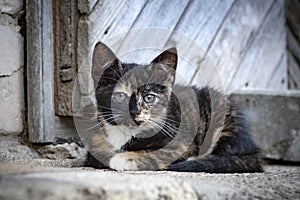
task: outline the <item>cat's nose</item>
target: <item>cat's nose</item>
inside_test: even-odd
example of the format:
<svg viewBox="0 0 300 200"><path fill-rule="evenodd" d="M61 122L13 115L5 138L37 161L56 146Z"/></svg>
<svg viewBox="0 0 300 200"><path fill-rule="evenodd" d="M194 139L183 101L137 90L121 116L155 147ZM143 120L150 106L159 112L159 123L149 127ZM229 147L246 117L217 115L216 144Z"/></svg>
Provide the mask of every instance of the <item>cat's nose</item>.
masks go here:
<svg viewBox="0 0 300 200"><path fill-rule="evenodd" d="M139 120L138 121L138 117L141 113L141 111L137 108L135 109L131 109L130 111L130 115L132 119L135 123L136 124L139 126L142 122Z"/></svg>
<svg viewBox="0 0 300 200"><path fill-rule="evenodd" d="M130 109L130 114L134 117L135 117L141 114L141 111L137 108L133 108L135 109Z"/></svg>

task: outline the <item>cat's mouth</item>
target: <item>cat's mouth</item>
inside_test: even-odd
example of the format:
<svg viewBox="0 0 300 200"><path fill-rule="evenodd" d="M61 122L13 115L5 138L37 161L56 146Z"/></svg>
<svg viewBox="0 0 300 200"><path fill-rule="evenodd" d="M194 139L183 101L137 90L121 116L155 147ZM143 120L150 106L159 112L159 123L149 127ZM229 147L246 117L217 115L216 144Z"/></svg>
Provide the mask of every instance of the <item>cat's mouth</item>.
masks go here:
<svg viewBox="0 0 300 200"><path fill-rule="evenodd" d="M145 121L141 119L137 116L131 115L131 118L134 124L138 126L139 126Z"/></svg>
<svg viewBox="0 0 300 200"><path fill-rule="evenodd" d="M136 125L139 126L143 123L143 121L135 120L133 120Z"/></svg>
<svg viewBox="0 0 300 200"><path fill-rule="evenodd" d="M139 115L132 115L131 113L131 117L133 121L137 126L142 126L140 125L149 119L149 116L141 114Z"/></svg>

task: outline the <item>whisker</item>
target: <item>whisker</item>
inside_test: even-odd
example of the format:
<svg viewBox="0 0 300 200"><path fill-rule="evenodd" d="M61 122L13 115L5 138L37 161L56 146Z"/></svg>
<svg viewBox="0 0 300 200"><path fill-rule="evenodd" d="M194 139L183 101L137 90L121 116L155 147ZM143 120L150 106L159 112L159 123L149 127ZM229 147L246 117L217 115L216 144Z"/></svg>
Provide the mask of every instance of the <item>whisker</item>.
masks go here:
<svg viewBox="0 0 300 200"><path fill-rule="evenodd" d="M167 115L162 119L160 119L166 121L167 122L171 122L175 124L176 125L180 124L185 125L189 124L190 123L179 121L177 121L173 119L167 118L170 117L174 117L171 115ZM157 115L152 115L153 118L158 119L161 117Z"/></svg>
<svg viewBox="0 0 300 200"><path fill-rule="evenodd" d="M100 78L112 80L118 82L120 80L110 77L103 77L103 76Z"/></svg>
<svg viewBox="0 0 300 200"><path fill-rule="evenodd" d="M98 107L103 108L110 110L111 110L120 111L113 108L100 105L98 105Z"/></svg>
<svg viewBox="0 0 300 200"><path fill-rule="evenodd" d="M102 126L98 123L95 123L95 124L86 128L82 129L83 130L89 130L87 131L94 130L95 129L96 130L100 130L98 131L102 130L101 127Z"/></svg>
<svg viewBox="0 0 300 200"><path fill-rule="evenodd" d="M124 81L124 79L122 75L123 74L119 75L118 73L115 69L111 68L110 68L118 77L121 81ZM121 73L121 72L120 71L120 73Z"/></svg>
<svg viewBox="0 0 300 200"><path fill-rule="evenodd" d="M169 129L173 132L176 133L180 131L181 132L186 132L186 130L181 127L183 126L176 127L175 125L177 124L172 124L168 122L161 119L157 119L153 118L151 119L154 120L154 121L162 126L163 126Z"/></svg>
<svg viewBox="0 0 300 200"><path fill-rule="evenodd" d="M156 121L154 121L150 120L152 121L148 121L153 124L153 123L160 128L161 128L160 131L160 132L166 136L167 137L169 137L174 138L176 134L172 133L174 134L171 133L167 130L165 130L165 126L166 128L165 124L161 124L163 123ZM173 129L169 129L172 131L173 131Z"/></svg>
<svg viewBox="0 0 300 200"><path fill-rule="evenodd" d="M164 129L160 129L159 133L165 135L163 136L173 138L176 136L172 134L171 133Z"/></svg>
<svg viewBox="0 0 300 200"><path fill-rule="evenodd" d="M106 120L108 120L116 118L117 119L118 118L119 120L121 116L113 115L111 116L100 116L102 117ZM102 120L101 118L100 120Z"/></svg>
<svg viewBox="0 0 300 200"><path fill-rule="evenodd" d="M103 113L98 113L97 116L110 115L125 115L121 112L107 112Z"/></svg>
<svg viewBox="0 0 300 200"><path fill-rule="evenodd" d="M148 80L146 84L148 86L152 81L152 77L153 79L154 73L156 71L153 71Z"/></svg>

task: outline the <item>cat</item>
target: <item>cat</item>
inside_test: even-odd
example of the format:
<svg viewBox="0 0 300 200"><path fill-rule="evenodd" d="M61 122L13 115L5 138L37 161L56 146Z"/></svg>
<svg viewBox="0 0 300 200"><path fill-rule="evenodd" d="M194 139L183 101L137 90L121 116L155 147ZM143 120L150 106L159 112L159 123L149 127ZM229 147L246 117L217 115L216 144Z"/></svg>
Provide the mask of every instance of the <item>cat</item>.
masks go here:
<svg viewBox="0 0 300 200"><path fill-rule="evenodd" d="M178 57L176 48L167 49L155 58L150 64L142 65L134 63L122 63L108 46L100 42L94 48L92 72L95 86L95 94L97 105L97 116L100 127L98 132L89 138L89 152L103 164L111 169L120 171L155 170L162 170L192 172L225 173L262 172L263 170L259 157L259 150L250 135L248 126L241 108L233 97L228 97L215 89L208 87L187 86L174 84L175 80Z"/></svg>

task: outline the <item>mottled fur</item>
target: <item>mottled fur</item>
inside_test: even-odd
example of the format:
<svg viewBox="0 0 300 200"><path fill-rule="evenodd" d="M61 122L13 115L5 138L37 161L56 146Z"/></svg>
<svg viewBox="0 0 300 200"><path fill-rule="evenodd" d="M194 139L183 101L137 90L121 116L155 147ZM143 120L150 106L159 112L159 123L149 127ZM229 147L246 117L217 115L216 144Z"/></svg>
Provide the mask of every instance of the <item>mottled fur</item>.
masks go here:
<svg viewBox="0 0 300 200"><path fill-rule="evenodd" d="M245 120L242 111L233 98L228 98L220 92L207 87L202 88L177 85L174 84L177 61L177 53L175 48L164 51L148 65L129 64L121 63L110 49L102 43L98 43L95 48L93 62L93 70L96 87L96 96L98 108L98 116L101 127L98 134L92 135L90 149L91 153L111 168L117 170L159 170L163 169L177 171L208 172L214 173L255 172L262 171L258 156L258 149L252 140Z"/></svg>

